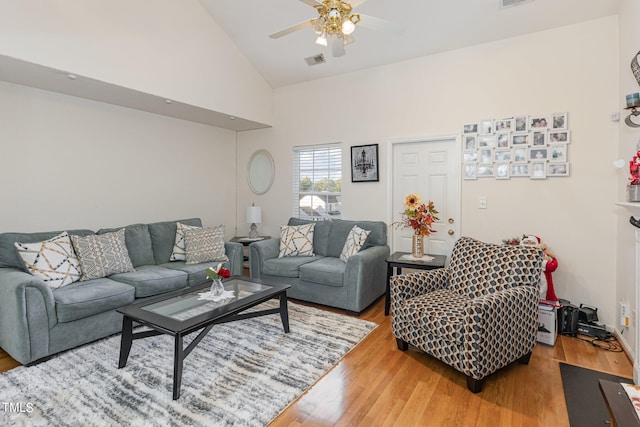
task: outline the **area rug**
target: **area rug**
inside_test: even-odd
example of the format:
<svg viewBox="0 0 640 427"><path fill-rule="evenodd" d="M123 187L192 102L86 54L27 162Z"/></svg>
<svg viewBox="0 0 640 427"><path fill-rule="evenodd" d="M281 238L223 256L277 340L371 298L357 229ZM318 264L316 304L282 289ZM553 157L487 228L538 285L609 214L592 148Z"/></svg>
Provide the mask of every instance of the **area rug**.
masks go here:
<svg viewBox="0 0 640 427"><path fill-rule="evenodd" d="M322 376L376 327L375 323L296 304L289 303L290 334L284 334L279 314L216 325L185 360L180 399L172 401L173 367L173 337L160 336L134 341L126 368L117 369L121 337L115 336L63 353L48 361L29 367L19 367L0 375L0 417L0 425L51 426L73 425L92 426L169 426L265 426ZM276 308L276 300L264 304Z"/></svg>
<svg viewBox="0 0 640 427"><path fill-rule="evenodd" d="M618 382L633 383L632 379L625 378L567 364L560 362L560 369L565 399L569 417L570 425L574 427L604 426L609 424L610 416L603 397L599 388L599 379L603 379Z"/></svg>

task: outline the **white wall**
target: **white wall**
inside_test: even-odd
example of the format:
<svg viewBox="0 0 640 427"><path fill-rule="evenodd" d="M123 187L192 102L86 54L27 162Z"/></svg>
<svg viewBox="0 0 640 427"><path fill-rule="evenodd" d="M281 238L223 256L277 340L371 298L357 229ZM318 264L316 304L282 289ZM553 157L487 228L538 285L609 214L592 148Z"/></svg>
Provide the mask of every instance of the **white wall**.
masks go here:
<svg viewBox="0 0 640 427"><path fill-rule="evenodd" d="M207 109L267 124L273 122L272 89L210 16L198 0L153 0L153 7L145 0L21 0L0 2L0 54L171 99Z"/></svg>
<svg viewBox="0 0 640 427"><path fill-rule="evenodd" d="M617 125L609 120L610 114L619 110L618 85L618 22L615 16L581 24L444 53L331 78L275 89L275 119L274 128L238 133L238 213L239 233L243 230L243 208L253 202L263 206L262 232L278 236L278 228L291 214L292 175L291 170L292 146L333 142L343 142L343 217L350 219L376 219L388 221L388 143L389 139L413 136L427 137L459 133L465 122L524 114L544 114L568 111L573 143L569 146L571 177L535 181L526 179L462 181L462 234L493 242L526 233L539 235L559 259L559 267L554 276L557 294L576 303L597 305L602 322L613 324L615 315L616 219L619 178L611 163L617 156ZM267 148L274 155L277 171L273 188L263 196L252 196L244 177L244 169L250 153L259 148ZM380 143L380 183L350 183L349 146L368 143ZM477 210L479 196L487 196L488 210Z"/></svg>
<svg viewBox="0 0 640 427"><path fill-rule="evenodd" d="M2 197L0 205L0 231L45 231L79 228L95 229L192 217L201 217L205 226L225 224L227 237L233 237L235 223L235 185L232 178L236 175L235 132L208 126L12 84L0 82L0 182Z"/></svg>
<svg viewBox="0 0 640 427"><path fill-rule="evenodd" d="M635 307L636 280L635 259L635 228L629 224L629 217L631 213L626 209L618 208L617 275L617 300L621 300L630 304L634 311L633 320L630 328L626 329L617 326L618 331L623 330L621 339L629 350L635 350L638 338L637 319L639 307ZM625 94L640 92L640 88L631 71L630 66L631 59L640 51L640 29L637 24L637 18L640 14L640 2L633 0L622 0L619 18L619 83L618 105L622 107L626 106ZM621 110L621 120L619 124L619 156L628 164L636 150L636 146L640 141L640 128L632 128L624 125L624 118L629 111ZM628 181L628 168L626 165L618 175L617 192L618 200L625 201L624 189ZM619 309L615 312L619 315Z"/></svg>

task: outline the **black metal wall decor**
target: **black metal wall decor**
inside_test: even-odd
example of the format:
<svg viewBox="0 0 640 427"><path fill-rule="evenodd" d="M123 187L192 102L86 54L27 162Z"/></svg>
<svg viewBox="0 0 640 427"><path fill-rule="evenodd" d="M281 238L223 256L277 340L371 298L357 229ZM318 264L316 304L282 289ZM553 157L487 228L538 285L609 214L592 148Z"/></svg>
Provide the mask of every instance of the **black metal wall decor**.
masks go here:
<svg viewBox="0 0 640 427"><path fill-rule="evenodd" d="M372 145L352 146L351 149L351 178L352 182L375 182L379 181L378 152L378 144L370 144Z"/></svg>

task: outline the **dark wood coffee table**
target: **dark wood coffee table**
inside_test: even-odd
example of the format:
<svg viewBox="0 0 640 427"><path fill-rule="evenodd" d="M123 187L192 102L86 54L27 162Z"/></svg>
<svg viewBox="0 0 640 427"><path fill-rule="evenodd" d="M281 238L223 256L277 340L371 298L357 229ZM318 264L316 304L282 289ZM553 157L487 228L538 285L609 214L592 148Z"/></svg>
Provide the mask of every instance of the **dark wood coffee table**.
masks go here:
<svg viewBox="0 0 640 427"><path fill-rule="evenodd" d="M390 307L390 279L393 274L393 268L396 267L396 274L401 274L403 268L408 268L426 270L436 269L445 267L446 256L442 255L438 255L424 254L434 258L431 260L413 260L401 259L406 255L411 255L410 253L404 252L394 252L385 260L387 264L386 290L385 299L385 316L389 315Z"/></svg>
<svg viewBox="0 0 640 427"><path fill-rule="evenodd" d="M289 326L286 291L291 286L280 284L271 284L255 279L237 276L224 280L225 291L234 291L234 297L220 302L198 300L198 294L210 290L211 280L200 285L169 293L137 303L131 304L116 310L124 315L118 369L126 366L133 340L164 334L171 335L175 337L174 354L174 363L173 400L179 399L180 394L181 380L184 360L196 346L216 324L273 314L280 314L285 333L289 333ZM280 300L279 308L251 312L242 314L241 312L276 297ZM152 329L133 334L133 321L142 324ZM201 331L185 349L182 338L197 331Z"/></svg>

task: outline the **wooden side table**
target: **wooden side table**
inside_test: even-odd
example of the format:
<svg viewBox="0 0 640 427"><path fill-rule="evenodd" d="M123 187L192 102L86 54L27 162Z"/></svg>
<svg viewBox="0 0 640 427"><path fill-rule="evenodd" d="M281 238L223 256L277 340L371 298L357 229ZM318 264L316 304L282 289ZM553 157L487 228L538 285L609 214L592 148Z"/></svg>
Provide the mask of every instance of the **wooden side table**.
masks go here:
<svg viewBox="0 0 640 427"><path fill-rule="evenodd" d="M446 256L442 255L436 255L424 254L434 258L430 261L424 260L419 260L401 259L403 255L410 255L410 253L404 252L394 252L385 260L387 264L386 290L385 299L385 316L389 315L390 307L390 279L393 274L393 268L396 267L396 274L401 274L402 268L409 268L423 270L430 270L444 267L446 259Z"/></svg>

